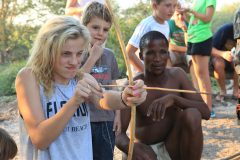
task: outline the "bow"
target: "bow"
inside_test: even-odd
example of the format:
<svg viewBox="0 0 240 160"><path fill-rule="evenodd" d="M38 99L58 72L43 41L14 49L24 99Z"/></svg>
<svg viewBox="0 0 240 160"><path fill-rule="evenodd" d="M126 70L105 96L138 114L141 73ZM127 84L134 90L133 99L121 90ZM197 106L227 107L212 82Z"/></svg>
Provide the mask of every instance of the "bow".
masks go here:
<svg viewBox="0 0 240 160"><path fill-rule="evenodd" d="M129 79L129 84L132 85L133 85L133 81L132 72L130 67L129 58L126 52L126 49L122 36L119 26L114 16L113 10L112 8L109 0L105 0L106 5L111 15L113 21L113 25L115 28L119 43L120 43L120 45L124 59L128 73ZM130 160L132 159L134 143L135 136L135 132L136 116L136 106L131 106L131 113L130 130L130 140L128 154L128 160Z"/></svg>

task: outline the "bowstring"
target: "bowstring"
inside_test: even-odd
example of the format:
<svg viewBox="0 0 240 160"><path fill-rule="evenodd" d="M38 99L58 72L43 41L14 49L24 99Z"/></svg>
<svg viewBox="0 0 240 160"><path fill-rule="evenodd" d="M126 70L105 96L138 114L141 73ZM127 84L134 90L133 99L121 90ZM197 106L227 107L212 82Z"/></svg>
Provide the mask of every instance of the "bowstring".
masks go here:
<svg viewBox="0 0 240 160"><path fill-rule="evenodd" d="M105 127L106 127L107 135L110 145L113 156L114 159L114 148L113 143L111 139L110 132L108 128L107 121L104 121ZM103 4L104 5L104 9L102 17L103 17L103 21L104 20L106 7L105 0ZM102 60L100 56L99 66L103 67L102 64ZM115 113L114 114L113 126L114 128ZM102 79L100 83L103 82L103 76ZM102 46L103 47L103 51L104 53L104 48L106 48ZM105 111L101 110L102 113ZM106 43L106 39L105 42L103 43ZM112 85L112 82L111 83Z"/></svg>

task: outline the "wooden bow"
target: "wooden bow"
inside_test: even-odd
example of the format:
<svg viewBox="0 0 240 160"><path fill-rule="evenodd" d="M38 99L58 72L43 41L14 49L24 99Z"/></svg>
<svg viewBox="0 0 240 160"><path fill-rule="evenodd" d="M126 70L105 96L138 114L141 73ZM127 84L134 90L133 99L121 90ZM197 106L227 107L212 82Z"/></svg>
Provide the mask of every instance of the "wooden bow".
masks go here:
<svg viewBox="0 0 240 160"><path fill-rule="evenodd" d="M122 52L126 66L128 72L129 84L132 85L133 85L133 81L132 72L130 67L129 58L126 52L126 49L122 36L119 26L114 16L113 10L112 8L109 0L105 0L106 4L107 7L111 15L115 29ZM132 159L133 151L135 136L135 132L136 114L136 106L131 106L131 113L130 130L130 140L128 154L128 160L130 160Z"/></svg>

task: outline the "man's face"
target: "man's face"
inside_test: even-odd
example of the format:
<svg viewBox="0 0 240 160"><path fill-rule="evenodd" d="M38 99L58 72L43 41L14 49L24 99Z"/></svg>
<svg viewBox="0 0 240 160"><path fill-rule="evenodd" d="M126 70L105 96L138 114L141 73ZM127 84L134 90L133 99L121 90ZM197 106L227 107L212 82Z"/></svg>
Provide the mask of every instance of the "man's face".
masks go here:
<svg viewBox="0 0 240 160"><path fill-rule="evenodd" d="M167 43L162 39L158 39L150 41L147 47L143 49L142 53L145 66L145 72L157 75L161 74L165 70L168 58L169 58L168 47Z"/></svg>
<svg viewBox="0 0 240 160"><path fill-rule="evenodd" d="M104 43L108 36L108 33L111 27L111 24L100 18L96 17L95 17L90 20L90 21L87 25L88 30L90 31L91 37L92 38L91 41L92 46L93 44L98 43L100 45L102 45Z"/></svg>

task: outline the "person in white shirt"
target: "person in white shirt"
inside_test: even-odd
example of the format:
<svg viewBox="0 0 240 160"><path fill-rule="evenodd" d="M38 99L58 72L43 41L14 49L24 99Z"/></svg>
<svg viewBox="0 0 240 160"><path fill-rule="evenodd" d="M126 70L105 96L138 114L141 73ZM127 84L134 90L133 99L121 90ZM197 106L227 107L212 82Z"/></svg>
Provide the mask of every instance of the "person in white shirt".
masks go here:
<svg viewBox="0 0 240 160"><path fill-rule="evenodd" d="M146 33L150 31L158 31L165 35L168 40L169 38L169 26L167 20L171 18L173 15L177 4L177 0L151 0L151 6L153 11L152 15L142 20L138 25L135 30L126 47L127 54L129 55L130 62L133 66L138 72L143 72L144 68L143 64L136 53L138 52L136 52L139 48L139 43L142 36Z"/></svg>

